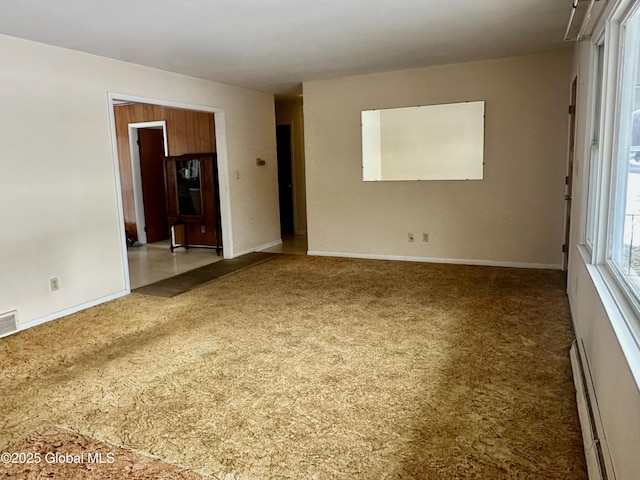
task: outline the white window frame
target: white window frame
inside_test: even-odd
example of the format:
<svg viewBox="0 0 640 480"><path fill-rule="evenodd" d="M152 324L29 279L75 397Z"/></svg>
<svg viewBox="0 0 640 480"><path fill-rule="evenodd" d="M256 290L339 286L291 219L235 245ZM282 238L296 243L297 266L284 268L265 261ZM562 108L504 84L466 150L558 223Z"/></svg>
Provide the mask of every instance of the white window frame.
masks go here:
<svg viewBox="0 0 640 480"><path fill-rule="evenodd" d="M589 116L590 120L588 129L589 133L587 149L586 182L585 187L586 216L582 242L589 254L593 255L598 228L597 215L600 192L600 185L602 158L601 146L602 140L602 121L604 105L605 63L606 44L604 32L603 31L591 45L590 60L591 69Z"/></svg>
<svg viewBox="0 0 640 480"><path fill-rule="evenodd" d="M624 53L621 49L625 23L640 11L640 0L619 0L612 8L606 22L604 38L604 69L602 91L602 106L600 114L599 157L598 178L589 195L594 195L594 227L592 243L591 259L624 320L624 327L631 336L636 352L640 349L640 295L636 295L627 284L611 261L609 254L613 240L615 196L618 189L614 188L618 179L616 167L617 163L617 141L619 104L622 87L621 67ZM619 337L625 332L620 331L621 325L614 325ZM592 81L596 80L592 69Z"/></svg>

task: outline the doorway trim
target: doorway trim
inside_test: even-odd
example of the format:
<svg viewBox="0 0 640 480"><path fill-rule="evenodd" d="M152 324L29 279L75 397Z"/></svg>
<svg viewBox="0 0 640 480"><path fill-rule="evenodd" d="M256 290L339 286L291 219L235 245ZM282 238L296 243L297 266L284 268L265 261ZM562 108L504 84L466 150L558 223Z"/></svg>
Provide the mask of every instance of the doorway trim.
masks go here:
<svg viewBox="0 0 640 480"><path fill-rule="evenodd" d="M214 113L216 145L219 174L220 210L223 245L223 258L230 259L235 257L233 238L229 173L225 110L221 108L182 103L114 92L107 92L108 108L112 141L112 148L114 164L114 170L121 237L122 259L126 292L130 293L130 281L127 254L126 234L124 219L124 207L121 184L115 122L114 106L122 102L143 103L174 108Z"/></svg>
<svg viewBox="0 0 640 480"><path fill-rule="evenodd" d="M132 182L134 198L135 213L137 229L137 238L142 244L147 244L146 223L144 205L142 180L141 163L140 155L138 145L138 130L144 128L162 128L163 132L164 155L168 157L168 150L166 121L162 121L144 122L128 124L128 128L130 145L130 154L133 182Z"/></svg>
<svg viewBox="0 0 640 480"><path fill-rule="evenodd" d="M565 182L565 216L563 246L563 270L565 274L565 284L568 285L569 264L570 260L570 253L572 249L571 242L571 225L573 190L576 137L577 105L578 75L575 75L570 84L570 95L569 102L567 164Z"/></svg>

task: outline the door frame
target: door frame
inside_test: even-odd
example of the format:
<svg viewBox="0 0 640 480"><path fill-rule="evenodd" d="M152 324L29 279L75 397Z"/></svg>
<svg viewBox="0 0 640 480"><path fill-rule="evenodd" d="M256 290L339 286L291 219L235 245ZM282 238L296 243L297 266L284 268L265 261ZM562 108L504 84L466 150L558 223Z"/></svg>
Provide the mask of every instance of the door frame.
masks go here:
<svg viewBox="0 0 640 480"><path fill-rule="evenodd" d="M570 89L568 125L567 157L565 189L565 211L563 239L563 255L562 260L563 270L565 274L566 285L568 285L568 278L571 247L571 240L573 193L573 182L574 178L577 119L578 83L578 75L576 74L571 81L570 85Z"/></svg>
<svg viewBox="0 0 640 480"><path fill-rule="evenodd" d="M114 177L116 185L117 203L121 241L122 260L126 294L131 292L127 252L127 244L124 217L124 204L122 196L122 191L115 124L114 106L123 102L140 103L211 113L214 115L217 158L218 160L220 207L220 213L223 243L223 258L230 259L235 257L231 216L231 202L225 110L221 108L181 103L133 95L111 92L107 92L107 100L112 142L112 149L114 165Z"/></svg>
<svg viewBox="0 0 640 480"><path fill-rule="evenodd" d="M146 223L144 205L141 166L141 162L138 144L139 135L138 130L144 128L156 128L161 127L163 131L164 155L168 157L168 150L166 120L158 121L134 123L128 124L128 128L130 145L130 154L133 182L133 187L135 214L137 229L137 238L142 244L147 244Z"/></svg>

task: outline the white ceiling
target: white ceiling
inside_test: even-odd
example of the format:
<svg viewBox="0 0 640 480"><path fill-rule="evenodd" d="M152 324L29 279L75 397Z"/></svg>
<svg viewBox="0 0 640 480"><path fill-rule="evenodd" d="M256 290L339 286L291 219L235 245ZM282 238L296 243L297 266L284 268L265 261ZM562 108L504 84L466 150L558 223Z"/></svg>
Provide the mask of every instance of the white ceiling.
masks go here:
<svg viewBox="0 0 640 480"><path fill-rule="evenodd" d="M31 0L1 0L0 5L0 33L180 73L281 94L295 92L302 81L530 53L563 47L562 40L573 0Z"/></svg>

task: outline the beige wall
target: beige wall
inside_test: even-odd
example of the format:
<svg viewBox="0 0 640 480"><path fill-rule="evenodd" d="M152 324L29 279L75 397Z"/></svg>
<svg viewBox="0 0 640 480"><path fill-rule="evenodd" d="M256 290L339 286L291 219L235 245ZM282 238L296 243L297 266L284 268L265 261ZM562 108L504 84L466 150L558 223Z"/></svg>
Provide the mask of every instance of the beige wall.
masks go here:
<svg viewBox="0 0 640 480"><path fill-rule="evenodd" d="M445 259L474 263L523 264L560 267L563 238L563 194L566 163L567 91L571 52L564 51L495 60L304 83L304 101L309 251L317 253L351 255ZM484 181L362 182L360 112L364 110L481 100L486 102ZM407 232L415 233L416 242L407 243ZM429 243L421 242L423 232L429 233Z"/></svg>
<svg viewBox="0 0 640 480"><path fill-rule="evenodd" d="M608 468L613 467L617 480L637 479L640 471L640 457L636 454L640 441L640 393L629 366L629 362L621 347L621 341L625 341L625 335L616 335L616 330L624 332L624 323L615 310L604 285L599 283L599 290L589 270L595 267L586 264L577 246L582 241L586 218L589 142L587 115L588 110L590 61L589 54L589 42L582 42L577 45L574 58L572 79L578 77L577 122L573 191L572 230L570 246L569 279L568 290L577 338L587 359L593 383L591 392L599 408L600 417L596 419ZM635 358L639 356L635 344Z"/></svg>
<svg viewBox="0 0 640 480"><path fill-rule="evenodd" d="M293 175L294 203L294 229L296 234L301 235L306 234L307 228L306 197L305 166L304 135L304 128L302 99L276 99L276 118L277 124L290 124L292 136Z"/></svg>
<svg viewBox="0 0 640 480"><path fill-rule="evenodd" d="M122 294L126 288L121 233L122 220L118 204L107 91L199 106L223 108L225 113L229 171L240 175L229 179L233 249L236 253L275 241L279 238L274 104L272 95L197 79L0 35L0 88L3 92L0 114L0 182L2 234L0 240L0 312L18 308L21 323L42 321L107 297ZM49 277L59 277L60 291L49 292ZM267 159L266 167L256 167L256 156Z"/></svg>

